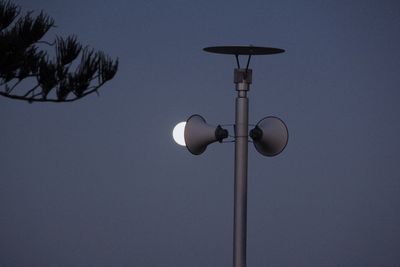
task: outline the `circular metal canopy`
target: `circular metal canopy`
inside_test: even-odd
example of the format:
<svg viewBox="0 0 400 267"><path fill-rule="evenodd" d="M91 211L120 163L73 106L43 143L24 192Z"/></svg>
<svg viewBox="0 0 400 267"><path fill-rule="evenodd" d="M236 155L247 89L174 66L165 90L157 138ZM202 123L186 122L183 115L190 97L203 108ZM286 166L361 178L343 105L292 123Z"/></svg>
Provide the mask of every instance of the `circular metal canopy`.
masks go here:
<svg viewBox="0 0 400 267"><path fill-rule="evenodd" d="M212 53L222 54L243 55L265 55L272 54L283 53L285 50L278 48L265 47L251 46L214 46L210 47L207 47L203 49L204 51Z"/></svg>

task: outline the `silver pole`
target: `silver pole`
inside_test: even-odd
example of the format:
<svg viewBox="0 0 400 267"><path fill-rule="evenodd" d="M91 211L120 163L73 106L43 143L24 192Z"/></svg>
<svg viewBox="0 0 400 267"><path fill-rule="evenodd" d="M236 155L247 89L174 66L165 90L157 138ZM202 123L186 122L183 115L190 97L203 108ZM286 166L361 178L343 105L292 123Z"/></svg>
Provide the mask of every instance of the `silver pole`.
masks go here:
<svg viewBox="0 0 400 267"><path fill-rule="evenodd" d="M234 260L233 267L246 267L246 240L247 206L247 174L248 152L248 109L249 101L247 97L247 92L251 83L251 69L235 69L234 81L236 85L236 90L238 91L238 95L236 99L235 132L235 169L234 174L235 178L234 193Z"/></svg>

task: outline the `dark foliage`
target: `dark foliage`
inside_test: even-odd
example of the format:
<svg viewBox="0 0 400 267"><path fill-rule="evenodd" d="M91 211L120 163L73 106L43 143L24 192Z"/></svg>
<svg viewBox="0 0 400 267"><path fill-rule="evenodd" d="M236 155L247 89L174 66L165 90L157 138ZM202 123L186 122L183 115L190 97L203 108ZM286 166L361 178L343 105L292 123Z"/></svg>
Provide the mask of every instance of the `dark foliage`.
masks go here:
<svg viewBox="0 0 400 267"><path fill-rule="evenodd" d="M67 102L74 101L94 92L98 93L99 88L114 77L118 68L118 60L113 60L102 52L85 47L80 44L75 36L70 36L66 38L57 37L52 44L41 40L44 36L54 25L54 20L42 12L35 17L31 11L21 17L21 8L9 1L0 1L0 95L10 98L32 102ZM55 49L55 57L50 59L47 51L39 48L43 46L48 46ZM21 85L21 81L27 81L23 87Z"/></svg>

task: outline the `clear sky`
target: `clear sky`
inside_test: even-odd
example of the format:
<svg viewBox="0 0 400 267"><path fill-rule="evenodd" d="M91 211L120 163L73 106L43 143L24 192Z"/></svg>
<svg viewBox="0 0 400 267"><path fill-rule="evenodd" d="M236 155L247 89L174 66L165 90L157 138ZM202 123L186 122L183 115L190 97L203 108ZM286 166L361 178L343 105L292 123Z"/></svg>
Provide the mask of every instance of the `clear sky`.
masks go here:
<svg viewBox="0 0 400 267"><path fill-rule="evenodd" d="M232 266L233 181L233 144L213 144L200 156L194 156L173 142L171 134L174 125L197 112L213 124L233 124L235 91L233 81L234 57L204 53L201 48L212 45L248 45L273 46L286 49L286 53L272 56L256 57L252 60L253 80L250 93L250 122L254 123L268 115L280 116L288 125L290 137L286 151L274 158L264 158L249 145L248 266L325 266L329 267L400 266L400 169L399 165L400 133L400 4L397 0L329 1L262 0L254 1L178 1L146 0L124 1L32 0L15 2L26 10L44 10L56 20L57 27L47 36L76 34L81 42L121 59L117 76L102 88L100 97L91 95L77 102L66 104L31 104L0 98L0 109L0 266L70 266L214 267Z"/></svg>

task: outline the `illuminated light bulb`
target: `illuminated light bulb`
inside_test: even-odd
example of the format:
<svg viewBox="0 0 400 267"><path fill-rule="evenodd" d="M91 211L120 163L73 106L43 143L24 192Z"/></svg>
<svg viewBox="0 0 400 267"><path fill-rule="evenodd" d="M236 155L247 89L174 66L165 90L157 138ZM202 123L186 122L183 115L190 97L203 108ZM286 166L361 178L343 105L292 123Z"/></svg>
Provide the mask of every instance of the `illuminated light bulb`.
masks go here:
<svg viewBox="0 0 400 267"><path fill-rule="evenodd" d="M184 135L185 127L186 125L186 121L185 121L177 124L174 128L172 133L174 141L179 145L184 146L186 146Z"/></svg>

